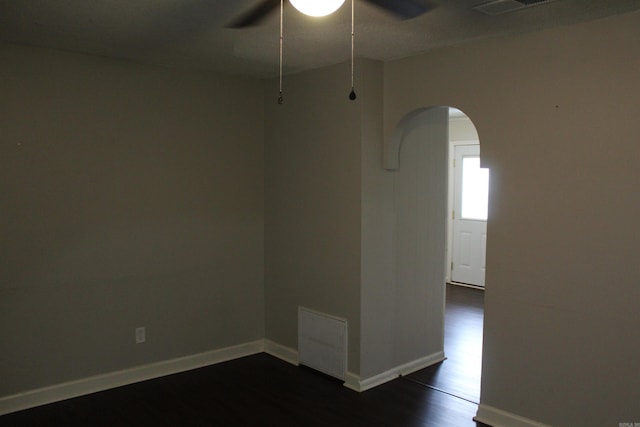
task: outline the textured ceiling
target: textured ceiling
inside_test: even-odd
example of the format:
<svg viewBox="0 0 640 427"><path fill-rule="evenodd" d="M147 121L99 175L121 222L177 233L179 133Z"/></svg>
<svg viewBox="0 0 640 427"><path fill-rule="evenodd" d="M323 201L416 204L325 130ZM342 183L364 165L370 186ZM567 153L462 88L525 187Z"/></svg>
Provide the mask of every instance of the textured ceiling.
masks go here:
<svg viewBox="0 0 640 427"><path fill-rule="evenodd" d="M0 41L53 48L132 60L137 62L258 77L272 77L278 74L278 58L279 22L277 13L267 19L260 26L242 29L229 29L224 26L260 1L251 0L1 0L0 5ZM554 0L533 7L495 16L486 15L471 9L489 0L430 0L437 7L427 14L413 20L401 21L362 1L356 0L356 56L382 60L391 60L418 54L437 48L485 38L509 35L593 19L640 9L640 0ZM290 7L285 8L284 56L284 72L290 73L346 61L350 54L350 9L348 1L336 14L323 18L308 18Z"/></svg>

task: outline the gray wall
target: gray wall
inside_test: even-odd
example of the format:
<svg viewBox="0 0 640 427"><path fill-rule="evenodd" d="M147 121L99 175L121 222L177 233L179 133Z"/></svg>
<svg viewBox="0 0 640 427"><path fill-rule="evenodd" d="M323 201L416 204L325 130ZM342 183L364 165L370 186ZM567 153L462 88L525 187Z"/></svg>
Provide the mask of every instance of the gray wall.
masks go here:
<svg viewBox="0 0 640 427"><path fill-rule="evenodd" d="M432 108L417 115L404 124L402 143L400 147L399 169L394 172L394 208L395 292L396 306L394 344L394 365L401 365L444 351L444 310L446 243L446 232L448 160L448 108Z"/></svg>
<svg viewBox="0 0 640 427"><path fill-rule="evenodd" d="M397 306L395 302L395 262L393 246L394 208L394 174L382 169L383 129L383 64L375 62L363 62L358 69L364 70L359 81L360 102L364 102L362 120L362 134L361 149L362 153L361 176L362 187L361 228L361 354L360 379L366 379L394 367L395 353L395 321Z"/></svg>
<svg viewBox="0 0 640 427"><path fill-rule="evenodd" d="M360 311L360 175L361 103L348 101L350 78L348 64L342 64L319 70L286 77L284 105L277 104L277 82L270 80L265 99L265 196L265 277L266 337L281 345L297 349L297 308L302 306L346 319L348 323L348 370L355 373L359 372Z"/></svg>
<svg viewBox="0 0 640 427"><path fill-rule="evenodd" d="M140 66L106 59L5 45L0 46L0 222L0 396L80 378L261 339L264 335L263 256L263 95L261 82ZM147 327L147 343L134 344L134 327Z"/></svg>
<svg viewBox="0 0 640 427"><path fill-rule="evenodd" d="M397 171L387 171L382 168L383 63L361 59L357 64L357 102L348 101L348 63L285 78L285 103L277 105L277 82L271 82L265 102L266 120L266 276L267 339L297 349L297 307L304 306L348 319L349 325L349 371L363 381L397 367L443 351L443 324L447 164L447 110L425 112L407 125L401 153L405 166Z"/></svg>
<svg viewBox="0 0 640 427"><path fill-rule="evenodd" d="M388 371L397 372L402 365L411 364L410 370L425 363L427 359L432 363L442 357L443 347L447 193L448 113L447 108L435 108L410 114L403 122L395 155L399 160L399 170L385 170L382 166L382 144L378 145L378 138L363 144L363 205L362 316L362 365L361 376L363 380ZM403 367L399 372L406 373L407 369Z"/></svg>
<svg viewBox="0 0 640 427"><path fill-rule="evenodd" d="M395 124L408 112L430 105L454 105L466 112L478 129L484 163L492 169L488 229L485 331L481 403L556 426L603 426L640 418L640 341L636 338L640 320L640 295L638 257L640 242L637 237L640 200L638 196L640 137L637 114L640 109L640 58L637 54L640 37L640 12L594 22L438 51L429 54L389 63L385 67L385 132L388 141Z"/></svg>

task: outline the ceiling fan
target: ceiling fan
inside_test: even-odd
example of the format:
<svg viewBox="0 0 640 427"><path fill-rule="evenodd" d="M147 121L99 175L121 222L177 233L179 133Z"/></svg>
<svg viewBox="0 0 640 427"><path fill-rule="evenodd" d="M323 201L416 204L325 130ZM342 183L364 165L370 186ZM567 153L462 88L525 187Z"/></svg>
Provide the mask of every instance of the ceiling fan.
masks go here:
<svg viewBox="0 0 640 427"><path fill-rule="evenodd" d="M401 19L411 19L419 16L434 8L424 1L416 0L364 0L365 2L376 6ZM257 25L277 9L281 5L281 0L262 0L248 11L234 19L226 26L229 28L236 28L238 29ZM291 3L297 8L295 1L287 1L287 3ZM338 2L338 7L342 5L342 2ZM323 2L326 0L318 0L318 2Z"/></svg>
<svg viewBox="0 0 640 427"><path fill-rule="evenodd" d="M278 103L283 104L283 10L285 3L289 3L304 14L312 16L325 16L334 12L344 4L346 0L261 0L256 6L227 25L228 28L243 28L257 25L279 7L280 11L279 84L279 92ZM363 0L366 2L375 5L402 19L411 19L430 11L434 7L429 5L423 0ZM355 0L351 0L351 91L348 98L352 101L356 99L354 84L354 16Z"/></svg>

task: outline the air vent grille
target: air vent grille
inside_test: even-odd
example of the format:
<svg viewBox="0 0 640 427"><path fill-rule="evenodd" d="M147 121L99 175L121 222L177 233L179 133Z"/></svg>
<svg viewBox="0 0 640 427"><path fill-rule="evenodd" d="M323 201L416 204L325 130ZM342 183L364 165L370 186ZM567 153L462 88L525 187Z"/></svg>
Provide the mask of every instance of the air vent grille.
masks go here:
<svg viewBox="0 0 640 427"><path fill-rule="evenodd" d="M535 6L552 2L553 0L495 0L490 2L479 5L472 8L477 11L489 15L499 15Z"/></svg>

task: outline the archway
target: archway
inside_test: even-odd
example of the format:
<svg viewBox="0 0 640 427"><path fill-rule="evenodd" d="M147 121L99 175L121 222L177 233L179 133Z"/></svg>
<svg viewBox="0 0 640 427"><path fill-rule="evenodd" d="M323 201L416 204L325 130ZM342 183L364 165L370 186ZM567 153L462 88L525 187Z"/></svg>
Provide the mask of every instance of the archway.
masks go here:
<svg viewBox="0 0 640 427"><path fill-rule="evenodd" d="M385 152L384 167L395 172L394 209L396 217L394 250L396 255L397 285L401 296L411 294L411 298L426 299L424 305L414 301L400 306L399 314L404 321L419 319L430 323L432 329L419 326L404 328L417 334L427 333L430 349L439 344L447 361L410 374L408 378L472 402L479 403L482 338L482 295L478 306L478 295L469 297L468 292L482 292L474 290L453 290L445 291L450 263L448 256L451 203L449 195L450 173L450 132L449 107L432 107L414 110L403 117L394 130ZM445 329L445 306L448 314L458 317L473 316L473 327L468 330L455 329L455 325L449 324L449 315ZM473 338L475 348L463 355L457 353L464 351L456 341L464 339ZM411 311L423 308L427 313L418 317ZM459 299L471 306L461 308ZM440 328L439 335L433 328L436 324ZM450 312L452 301L457 310ZM459 387L461 377L466 383ZM475 128L469 118L469 123L475 133ZM417 342L421 337L412 336Z"/></svg>

